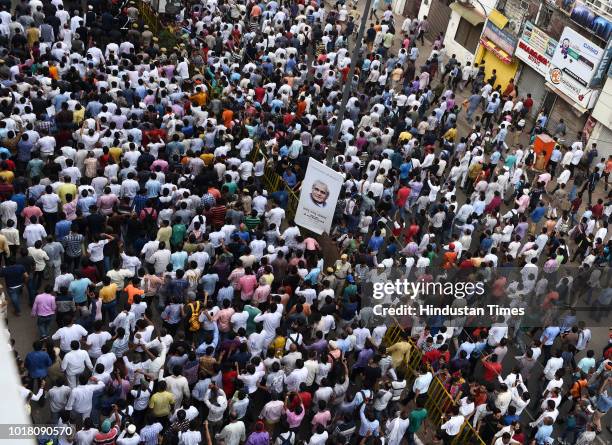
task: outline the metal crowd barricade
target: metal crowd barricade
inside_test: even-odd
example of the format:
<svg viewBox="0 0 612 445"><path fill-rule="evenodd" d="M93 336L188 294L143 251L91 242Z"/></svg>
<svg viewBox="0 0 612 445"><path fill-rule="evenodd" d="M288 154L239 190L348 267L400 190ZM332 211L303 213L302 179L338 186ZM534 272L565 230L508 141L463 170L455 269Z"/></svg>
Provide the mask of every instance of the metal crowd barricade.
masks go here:
<svg viewBox="0 0 612 445"><path fill-rule="evenodd" d="M281 177L276 172L272 163L268 161L271 160L262 149L260 141L257 141L254 145L251 155L251 160L254 164L260 157L264 159L265 166L263 178L263 182L266 189L271 192L277 191L284 188L288 195L288 199L286 211L286 217L290 219L294 219L300 197L291 189L285 185Z"/></svg>
<svg viewBox="0 0 612 445"><path fill-rule="evenodd" d="M162 25L160 20L157 14L153 10L150 4L143 1L138 1L137 3L140 16L144 22L144 23L148 25L151 32L157 35L161 29Z"/></svg>
<svg viewBox="0 0 612 445"><path fill-rule="evenodd" d="M453 403L453 399L440 380L436 377L432 381L427 393L428 397L425 405L430 423L437 428L441 425L442 415L446 413ZM456 436L452 442L453 445L487 445L480 437L469 421L465 422L462 427L460 433ZM403 329L395 319L392 324L388 329L383 340L385 345L390 346L400 341L402 336ZM407 339L412 346L409 357L404 365L409 371L413 371L417 369L422 361L422 353L411 339ZM407 373L408 384L411 385L415 379L412 373Z"/></svg>

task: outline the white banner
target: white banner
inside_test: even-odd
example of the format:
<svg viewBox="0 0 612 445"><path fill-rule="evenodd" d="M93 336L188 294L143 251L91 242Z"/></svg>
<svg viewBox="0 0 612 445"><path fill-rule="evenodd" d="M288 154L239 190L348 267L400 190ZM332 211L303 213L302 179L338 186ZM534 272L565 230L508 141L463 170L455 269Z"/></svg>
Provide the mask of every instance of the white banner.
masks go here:
<svg viewBox="0 0 612 445"><path fill-rule="evenodd" d="M329 235L339 194L344 181L343 176L339 173L310 157L304 180L302 182L299 201L295 217L295 223L318 234L328 233Z"/></svg>

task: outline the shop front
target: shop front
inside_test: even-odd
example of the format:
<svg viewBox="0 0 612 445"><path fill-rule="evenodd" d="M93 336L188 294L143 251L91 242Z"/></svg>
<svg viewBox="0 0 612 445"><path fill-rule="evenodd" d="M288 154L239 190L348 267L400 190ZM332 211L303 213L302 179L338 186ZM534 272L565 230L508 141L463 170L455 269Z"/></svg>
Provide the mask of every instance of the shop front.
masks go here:
<svg viewBox="0 0 612 445"><path fill-rule="evenodd" d="M489 16L480 39L480 43L474 61L480 65L484 64L485 68L486 79L490 78L495 69L497 77L495 86L501 85L502 91L508 84L509 80L515 78L519 64L514 55L517 42L517 38L506 29L509 20L499 12L494 10Z"/></svg>
<svg viewBox="0 0 612 445"><path fill-rule="evenodd" d="M555 48L546 77L545 85L549 95L553 94L557 96L557 100L549 100L548 95L544 102L546 104L552 103L551 109L546 109L549 113L549 129L554 129L557 123L563 119L568 129L568 137L573 138L577 131L582 131L586 122L588 111L594 107L601 90L592 88L590 84L604 55L604 49L598 46L571 28L565 27L561 37Z"/></svg>
<svg viewBox="0 0 612 445"><path fill-rule="evenodd" d="M522 34L519 38L517 47L515 53L516 58L521 61L520 73L517 82L517 88L520 97L525 97L530 93L534 104L532 110L533 118L542 105L547 92L545 86L547 73L550 69L550 65L553 54L558 42L550 37L532 23L527 21L524 26Z"/></svg>

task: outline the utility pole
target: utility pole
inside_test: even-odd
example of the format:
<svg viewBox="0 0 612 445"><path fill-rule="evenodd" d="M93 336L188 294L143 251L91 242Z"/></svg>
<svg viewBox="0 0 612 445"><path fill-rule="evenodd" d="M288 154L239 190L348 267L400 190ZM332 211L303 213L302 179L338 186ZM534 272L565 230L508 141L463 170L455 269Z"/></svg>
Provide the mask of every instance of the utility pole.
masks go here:
<svg viewBox="0 0 612 445"><path fill-rule="evenodd" d="M347 103L350 95L353 78L355 71L358 57L361 49L366 26L368 20L371 12L370 11L372 0L366 0L365 10L362 16L359 30L354 48L351 57L351 63L347 79L347 81L344 86L341 104L337 118L334 134L331 145L327 148L326 163L329 167L331 167L336 149L337 142L339 137L340 127L345 115Z"/></svg>

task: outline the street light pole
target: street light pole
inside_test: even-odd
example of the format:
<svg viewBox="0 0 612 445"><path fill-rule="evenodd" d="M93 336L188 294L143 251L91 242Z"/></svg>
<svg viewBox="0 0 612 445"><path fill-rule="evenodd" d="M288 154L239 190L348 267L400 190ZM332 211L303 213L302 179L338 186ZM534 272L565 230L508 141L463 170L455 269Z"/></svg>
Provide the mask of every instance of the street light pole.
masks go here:
<svg viewBox="0 0 612 445"><path fill-rule="evenodd" d="M327 149L326 164L331 167L336 149L336 145L339 137L340 127L345 115L346 107L351 90L352 82L356 67L358 57L361 49L367 21L369 17L372 0L366 0L365 10L362 17L355 45L351 57L351 63L347 79L347 81L344 86L341 105L338 114L333 138L331 144Z"/></svg>

